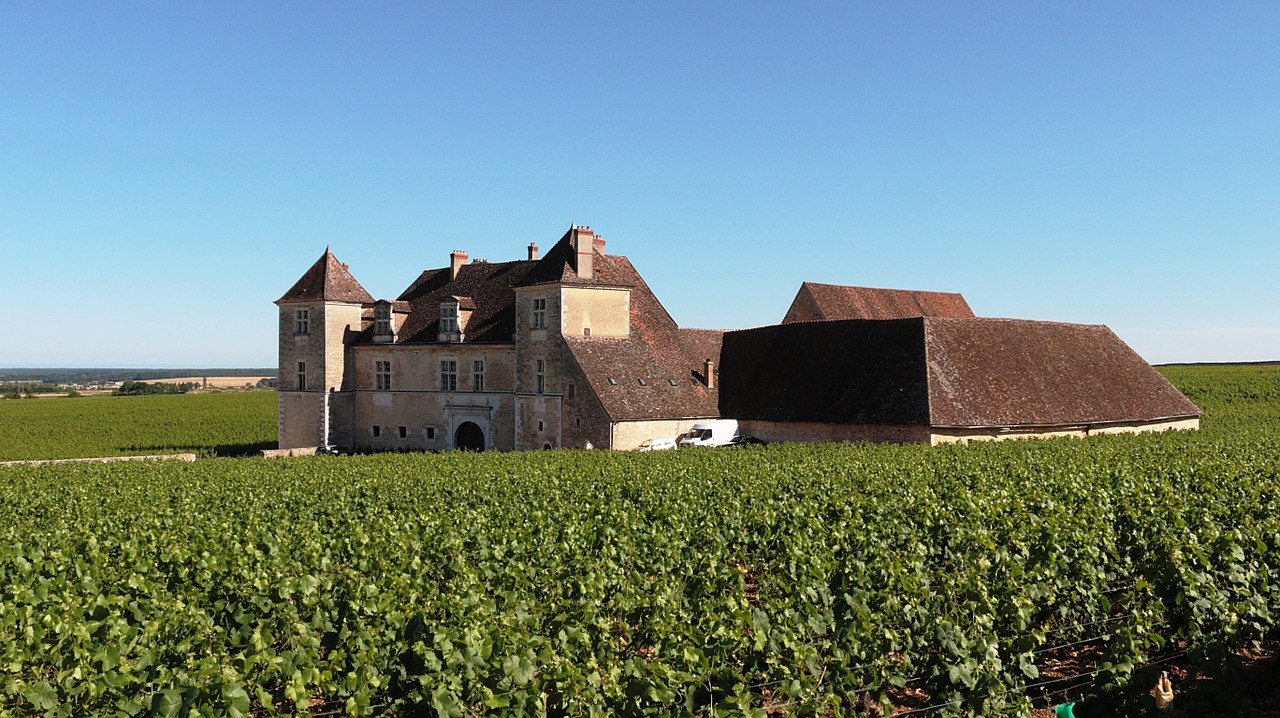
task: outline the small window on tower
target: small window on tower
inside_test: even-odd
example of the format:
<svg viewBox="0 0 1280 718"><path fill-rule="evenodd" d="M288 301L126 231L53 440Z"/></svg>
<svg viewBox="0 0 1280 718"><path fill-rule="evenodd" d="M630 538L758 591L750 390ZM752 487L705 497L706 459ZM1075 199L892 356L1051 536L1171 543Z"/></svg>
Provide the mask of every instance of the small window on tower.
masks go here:
<svg viewBox="0 0 1280 718"><path fill-rule="evenodd" d="M425 430L426 438L429 440L433 440L436 438L435 435L436 432L435 427L426 427Z"/></svg>
<svg viewBox="0 0 1280 718"><path fill-rule="evenodd" d="M481 392L485 390L485 362L482 360L473 360L473 391L477 392Z"/></svg>
<svg viewBox="0 0 1280 718"><path fill-rule="evenodd" d="M297 389L301 391L306 389L306 362L298 362L297 371Z"/></svg>
<svg viewBox="0 0 1280 718"><path fill-rule="evenodd" d="M407 438L407 426L399 426L398 428L399 438L403 439Z"/></svg>
<svg viewBox="0 0 1280 718"><path fill-rule="evenodd" d="M535 360L535 389L536 393L541 394L544 392L545 382L545 360L540 358Z"/></svg>
<svg viewBox="0 0 1280 718"><path fill-rule="evenodd" d="M375 389L381 391L389 391L392 387L391 362L389 361L375 361Z"/></svg>
<svg viewBox="0 0 1280 718"><path fill-rule="evenodd" d="M300 335L305 335L309 333L309 309L297 309L295 315L296 324L295 325L296 333Z"/></svg>
<svg viewBox="0 0 1280 718"><path fill-rule="evenodd" d="M546 327L546 304L547 302L545 298L533 299L533 307L531 321L531 327L537 329Z"/></svg>
<svg viewBox="0 0 1280 718"><path fill-rule="evenodd" d="M372 425L372 436L376 438L381 436L381 427L378 425Z"/></svg>

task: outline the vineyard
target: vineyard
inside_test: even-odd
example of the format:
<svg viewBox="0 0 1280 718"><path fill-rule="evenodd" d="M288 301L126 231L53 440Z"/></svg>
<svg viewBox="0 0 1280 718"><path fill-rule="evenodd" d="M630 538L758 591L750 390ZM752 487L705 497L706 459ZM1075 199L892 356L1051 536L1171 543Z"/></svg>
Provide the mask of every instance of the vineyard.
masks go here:
<svg viewBox="0 0 1280 718"><path fill-rule="evenodd" d="M1170 656L1183 656L1210 671L1228 669L1227 657L1276 631L1280 586L1280 367L1173 367L1166 373L1209 413L1200 432L957 446L797 445L633 453L427 454L160 463L0 467L0 713L8 715L503 715L876 715L909 706L918 715L1014 715L1067 699L1141 709L1145 692Z"/></svg>
<svg viewBox="0 0 1280 718"><path fill-rule="evenodd" d="M206 456L247 454L276 446L276 394L273 390L248 392L151 396L50 398L0 401L0 461L76 458L192 452Z"/></svg>

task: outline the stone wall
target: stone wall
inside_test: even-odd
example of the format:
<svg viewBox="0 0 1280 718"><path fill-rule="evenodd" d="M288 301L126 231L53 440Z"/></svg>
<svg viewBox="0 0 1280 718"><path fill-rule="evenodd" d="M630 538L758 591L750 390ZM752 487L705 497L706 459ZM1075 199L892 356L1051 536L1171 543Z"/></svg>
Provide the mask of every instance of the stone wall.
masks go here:
<svg viewBox="0 0 1280 718"><path fill-rule="evenodd" d="M332 390L350 388L351 380L345 371L350 352L347 343L351 333L360 329L362 308L359 304L328 302L288 303L279 305L278 343L280 404L278 418L279 447L283 449L325 445L332 442L334 437L326 435L325 396ZM300 309L309 310L308 333L299 335L296 330L296 312ZM306 387L300 391L298 377L298 362L305 363ZM298 398L304 395L312 398Z"/></svg>
<svg viewBox="0 0 1280 718"><path fill-rule="evenodd" d="M1169 430L1194 430L1199 428L1199 417L1195 418L1141 422L1121 422L1106 424L1059 426L1051 427L1014 427L979 429L961 428L933 430L930 440L932 444L957 443L967 443L973 441L993 441L1015 439L1034 439L1068 437L1082 437L1104 434L1157 432Z"/></svg>
<svg viewBox="0 0 1280 718"><path fill-rule="evenodd" d="M565 337L579 337L583 336L623 338L629 336L630 322L630 289L571 287L562 287L559 302L563 308L558 326Z"/></svg>
<svg viewBox="0 0 1280 718"><path fill-rule="evenodd" d="M809 422L777 422L754 420L739 420L739 430L742 435L756 438L769 443L786 442L863 442L886 443L927 443L931 437L927 426L920 425L836 424Z"/></svg>
<svg viewBox="0 0 1280 718"><path fill-rule="evenodd" d="M515 347L508 344L468 344L463 342L437 345L363 345L356 347L351 369L354 380L353 442L356 449L381 451L448 450L455 448L455 432L464 423L471 420L484 434L486 448L504 450L515 449ZM457 377L455 391L444 391L441 382L441 361L456 361ZM391 390L376 390L376 362L391 362ZM477 391L474 369L474 361L484 361L484 390Z"/></svg>

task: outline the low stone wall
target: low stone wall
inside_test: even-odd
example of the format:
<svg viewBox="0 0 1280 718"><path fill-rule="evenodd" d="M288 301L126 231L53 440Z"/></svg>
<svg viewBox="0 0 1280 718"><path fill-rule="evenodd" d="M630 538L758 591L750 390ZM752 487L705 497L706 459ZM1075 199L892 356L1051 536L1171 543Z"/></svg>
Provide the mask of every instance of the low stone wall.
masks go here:
<svg viewBox="0 0 1280 718"><path fill-rule="evenodd" d="M32 460L0 462L0 466L17 465L36 465L78 463L106 463L128 461L147 461L170 460L188 462L195 462L197 457L195 453L181 453L179 454L130 456L44 460Z"/></svg>
<svg viewBox="0 0 1280 718"><path fill-rule="evenodd" d="M835 424L811 422L777 422L757 420L739 420L739 430L742 435L749 436L771 443L794 442L863 442L886 443L925 443L929 441L929 428L922 425Z"/></svg>
<svg viewBox="0 0 1280 718"><path fill-rule="evenodd" d="M302 456L312 456L317 454L318 447L304 447L302 448L276 449L267 449L261 450L260 455L265 458L284 458Z"/></svg>
<svg viewBox="0 0 1280 718"><path fill-rule="evenodd" d="M975 441L995 441L1017 439L1035 439L1069 437L1083 437L1106 434L1160 432L1171 430L1198 430L1200 422L1198 417L1191 418L1142 422L1121 422L1109 424L1078 425L1051 427L1012 427L1001 429L935 429L930 439L933 445L949 443L967 443Z"/></svg>

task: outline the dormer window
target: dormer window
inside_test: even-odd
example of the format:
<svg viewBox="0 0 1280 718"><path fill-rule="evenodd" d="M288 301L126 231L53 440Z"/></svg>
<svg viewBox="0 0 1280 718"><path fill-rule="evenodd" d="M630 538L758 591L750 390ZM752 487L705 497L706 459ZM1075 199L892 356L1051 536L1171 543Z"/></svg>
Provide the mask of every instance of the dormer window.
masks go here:
<svg viewBox="0 0 1280 718"><path fill-rule="evenodd" d="M374 343L390 343L394 341L395 328L392 303L386 300L380 300L374 304Z"/></svg>
<svg viewBox="0 0 1280 718"><path fill-rule="evenodd" d="M298 309L295 313L295 330L296 334L303 335L309 334L309 309Z"/></svg>
<svg viewBox="0 0 1280 718"><path fill-rule="evenodd" d="M444 299L440 305L439 325L437 341L444 342L463 342L467 321L474 307L474 303L470 298L453 296Z"/></svg>
<svg viewBox="0 0 1280 718"><path fill-rule="evenodd" d="M458 303L455 301L446 301L441 303L440 318L440 331L443 333L457 333Z"/></svg>

